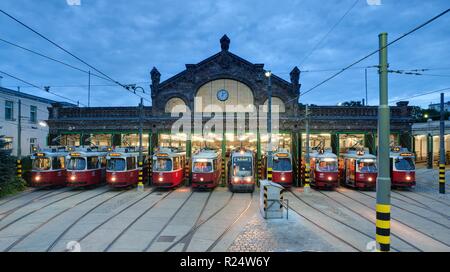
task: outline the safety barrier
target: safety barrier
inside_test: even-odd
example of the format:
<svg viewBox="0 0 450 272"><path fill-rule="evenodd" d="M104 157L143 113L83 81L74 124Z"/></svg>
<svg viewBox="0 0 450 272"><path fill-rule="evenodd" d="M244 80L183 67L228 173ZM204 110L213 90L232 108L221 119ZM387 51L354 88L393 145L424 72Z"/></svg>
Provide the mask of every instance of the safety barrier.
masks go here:
<svg viewBox="0 0 450 272"><path fill-rule="evenodd" d="M276 218L284 218L284 209L286 209L286 218L288 218L289 204L288 199L284 199L284 194L285 188L277 183L272 182L268 180L261 180L260 185L260 210L262 215L265 219Z"/></svg>

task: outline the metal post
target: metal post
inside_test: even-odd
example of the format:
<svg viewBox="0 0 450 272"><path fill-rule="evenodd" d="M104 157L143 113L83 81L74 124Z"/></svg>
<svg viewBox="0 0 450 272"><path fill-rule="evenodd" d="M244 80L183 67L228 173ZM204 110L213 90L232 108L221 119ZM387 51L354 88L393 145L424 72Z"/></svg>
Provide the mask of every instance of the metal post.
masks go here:
<svg viewBox="0 0 450 272"><path fill-rule="evenodd" d="M139 110L139 159L138 166L139 164L138 181L138 188L142 187L143 185L143 98L140 99Z"/></svg>
<svg viewBox="0 0 450 272"><path fill-rule="evenodd" d="M445 194L445 141L445 127L444 100L444 93L441 93L440 108L440 154L439 175L439 193L444 194Z"/></svg>
<svg viewBox="0 0 450 272"><path fill-rule="evenodd" d="M222 168L220 169L222 170L221 175L221 187L225 187L226 183L227 174L226 171L227 171L226 166L226 137L225 130L223 130L222 135L221 154L222 158L221 165Z"/></svg>
<svg viewBox="0 0 450 272"><path fill-rule="evenodd" d="M379 36L379 63L379 72L380 104L378 110L378 174L376 188L376 243L377 241L379 251L386 252L390 251L390 190L391 186L390 171L389 147L390 125L390 109L388 105L388 78L387 74L388 70L387 53L387 33L381 33Z"/></svg>
<svg viewBox="0 0 450 272"><path fill-rule="evenodd" d="M272 79L271 81L272 76L271 71L267 71L266 75L268 78L268 118L267 122L268 136L268 150L267 173L267 178L270 182L272 179L273 162L272 157L272 105Z"/></svg>
<svg viewBox="0 0 450 272"><path fill-rule="evenodd" d="M432 169L433 167L433 137L431 131L431 124L432 120L431 118L427 120L428 129L427 140L427 169Z"/></svg>
<svg viewBox="0 0 450 272"><path fill-rule="evenodd" d="M306 105L305 110L305 120L306 122L305 126L306 132L306 139L305 144L306 142L305 159L305 177L304 192L308 193L310 189L310 139L309 118L309 107L310 106Z"/></svg>
<svg viewBox="0 0 450 272"><path fill-rule="evenodd" d="M365 68L365 105L368 105L368 89L367 85L368 87L367 82L367 68Z"/></svg>
<svg viewBox="0 0 450 272"><path fill-rule="evenodd" d="M21 124L21 99L19 99L18 102L18 133L17 150L17 154L16 171L17 177L21 178L22 176L22 166L21 155L22 157L21 150L21 129L22 131ZM21 90L18 87L19 91Z"/></svg>

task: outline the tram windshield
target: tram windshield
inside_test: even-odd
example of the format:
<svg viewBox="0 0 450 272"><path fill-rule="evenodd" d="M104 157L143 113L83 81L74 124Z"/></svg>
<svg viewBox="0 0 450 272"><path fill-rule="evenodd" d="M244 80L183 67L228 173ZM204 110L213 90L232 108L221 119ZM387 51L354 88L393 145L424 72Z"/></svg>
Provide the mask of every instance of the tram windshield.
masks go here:
<svg viewBox="0 0 450 272"><path fill-rule="evenodd" d="M252 176L252 158L250 157L237 157L233 159L233 176L240 177L245 177Z"/></svg>
<svg viewBox="0 0 450 272"><path fill-rule="evenodd" d="M377 170L376 161L372 159L361 159L363 160L358 160L358 164L357 162L358 168L358 172L363 173L373 173L377 172Z"/></svg>
<svg viewBox="0 0 450 272"><path fill-rule="evenodd" d="M126 167L125 159L121 158L112 158L108 160L107 165L107 170L114 171L123 171L127 168Z"/></svg>
<svg viewBox="0 0 450 272"><path fill-rule="evenodd" d="M70 158L69 162L68 160L67 169L70 170L85 170L86 166L86 162L85 158Z"/></svg>
<svg viewBox="0 0 450 272"><path fill-rule="evenodd" d="M169 158L159 158L154 161L154 163L153 170L156 171L160 172L165 171L172 171L172 160Z"/></svg>
<svg viewBox="0 0 450 272"><path fill-rule="evenodd" d="M396 158L395 161L395 168L398 170L415 170L415 166L414 159L410 157L406 157L404 158Z"/></svg>
<svg viewBox="0 0 450 272"><path fill-rule="evenodd" d="M317 169L318 171L327 172L336 172L338 169L337 160L335 159L323 159L319 161L317 165Z"/></svg>
<svg viewBox="0 0 450 272"><path fill-rule="evenodd" d="M50 170L51 167L50 158L35 158L37 159L33 160L33 166L32 164L33 170Z"/></svg>
<svg viewBox="0 0 450 272"><path fill-rule="evenodd" d="M208 173L213 171L213 169L212 162L208 161L194 161L193 166L193 172L198 173Z"/></svg>
<svg viewBox="0 0 450 272"><path fill-rule="evenodd" d="M275 158L273 161L273 171L291 171L292 169L291 160L288 158Z"/></svg>

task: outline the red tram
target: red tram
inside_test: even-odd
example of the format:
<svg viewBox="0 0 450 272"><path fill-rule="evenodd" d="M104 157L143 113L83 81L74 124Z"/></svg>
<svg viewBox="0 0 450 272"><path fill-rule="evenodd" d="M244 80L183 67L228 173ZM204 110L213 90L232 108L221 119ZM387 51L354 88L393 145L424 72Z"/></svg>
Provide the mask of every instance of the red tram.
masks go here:
<svg viewBox="0 0 450 272"><path fill-rule="evenodd" d="M310 153L310 168L311 186L318 188L334 188L338 186L338 160L336 155L329 150L322 150L316 151L316 150Z"/></svg>
<svg viewBox="0 0 450 272"><path fill-rule="evenodd" d="M376 184L377 173L377 169L376 156L369 154L367 150L351 150L347 153L342 155L339 161L339 173L341 181L346 185L357 188L375 188Z"/></svg>
<svg viewBox="0 0 450 272"><path fill-rule="evenodd" d="M221 157L219 152L215 150L209 149L203 149L197 153L192 156L192 188L214 188L219 184L221 176L222 171L221 166Z"/></svg>
<svg viewBox="0 0 450 272"><path fill-rule="evenodd" d="M391 181L393 187L410 187L415 186L416 182L415 181L415 158L414 153L408 151L408 149L399 147L395 147L391 149L390 156Z"/></svg>
<svg viewBox="0 0 450 272"><path fill-rule="evenodd" d="M58 186L65 185L66 181L66 177L65 158L68 154L63 147L59 149L53 149L36 152L31 155L32 164L31 181L31 185L35 187Z"/></svg>
<svg viewBox="0 0 450 272"><path fill-rule="evenodd" d="M113 151L108 153L106 157L107 160L106 177L107 184L112 187L126 187L130 186L137 185L139 181L139 171L143 171L143 175L144 181L146 177L148 172L146 167L147 163L145 163L146 157L143 153L143 168L139 168L139 152L133 148L127 147L129 148L118 148Z"/></svg>
<svg viewBox="0 0 450 272"><path fill-rule="evenodd" d="M67 178L66 185L72 187L80 187L100 184L104 182L106 173L106 159L107 151L99 151L98 148L77 148L77 149L69 153L67 157Z"/></svg>
<svg viewBox="0 0 450 272"><path fill-rule="evenodd" d="M175 148L170 148L164 147L155 152L153 156L153 167L152 182L154 186L164 188L172 188L177 186L181 184L185 176L184 166L186 162L186 153Z"/></svg>
<svg viewBox="0 0 450 272"><path fill-rule="evenodd" d="M292 156L287 150L283 149L279 149L278 151L273 152L272 156L272 181L281 185L285 187L291 187L293 183L293 171ZM264 171L262 172L267 173L268 161L268 155L266 154L263 158L262 162Z"/></svg>
<svg viewBox="0 0 450 272"><path fill-rule="evenodd" d="M251 151L242 149L231 152L230 157L228 164L228 187L231 192L242 191L248 191L253 192L255 188L255 166L254 153Z"/></svg>

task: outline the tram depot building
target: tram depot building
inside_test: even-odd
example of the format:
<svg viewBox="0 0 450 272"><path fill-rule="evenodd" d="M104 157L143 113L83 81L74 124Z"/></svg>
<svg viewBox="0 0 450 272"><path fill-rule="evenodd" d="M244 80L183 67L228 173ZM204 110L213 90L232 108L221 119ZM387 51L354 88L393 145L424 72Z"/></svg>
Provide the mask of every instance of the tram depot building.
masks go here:
<svg viewBox="0 0 450 272"><path fill-rule="evenodd" d="M265 75L264 64L252 63L234 54L229 51L230 39L225 35L220 40L220 52L196 64L186 64L185 70L164 81L160 80L161 75L155 67L150 72L152 106L143 108L143 146L150 152L157 147L172 146L186 150L188 158L197 150L206 146L220 150L225 158L234 149L241 146L254 151L259 160L266 150L268 139L266 121L257 123L257 131L250 129L258 121L247 116L251 115L248 111L261 109L267 113L268 95L268 79ZM82 145L113 146L138 146L140 111L138 106L122 107L70 107L55 102L49 110L49 134L48 145L57 145L78 146ZM329 148L338 155L355 146L366 147L372 155L376 153L376 143L378 106L310 106L309 111L311 148L320 144L325 148ZM290 82L271 74L273 116L279 115L279 121L275 122L273 140L277 146L289 150L294 157L294 171L298 173L298 167L305 150L305 107L297 101L301 91L300 70L295 66L290 73ZM412 149L412 126L413 120L408 102L400 102L391 108L391 143ZM236 122L234 129L225 133L214 133L213 128L207 133L193 133L199 117L205 132L213 117L211 111L217 112L218 107L223 111L222 122ZM171 115L172 110L184 104L194 117L191 121L192 134L170 132L172 127L182 114L175 116ZM293 184L300 186L299 174ZM227 106L242 106L237 108Z"/></svg>

